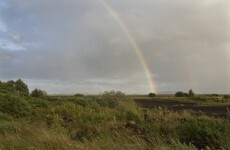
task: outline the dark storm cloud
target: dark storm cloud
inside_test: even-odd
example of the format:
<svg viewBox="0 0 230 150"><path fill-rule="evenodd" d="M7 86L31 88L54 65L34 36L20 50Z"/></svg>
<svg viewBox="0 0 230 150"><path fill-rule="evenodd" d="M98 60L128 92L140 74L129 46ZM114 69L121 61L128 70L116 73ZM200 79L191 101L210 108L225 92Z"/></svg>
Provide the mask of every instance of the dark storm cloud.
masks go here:
<svg viewBox="0 0 230 150"><path fill-rule="evenodd" d="M46 90L51 93L73 93L77 91L92 93L112 89L121 90L131 93L142 93L149 92L148 82L139 59L119 25L105 9L99 0L69 0L65 1L61 0L6 0L1 0L0 5L0 79L11 79L22 78L27 80L31 88L39 87ZM202 0L198 2L191 0L184 1L180 0L175 1L165 0L128 0L124 1L116 0L108 0L107 2L115 9L129 29L134 38L142 49L153 75L159 91L166 91L185 90L192 88L198 92L217 92L226 93L230 91L230 65L229 58L230 39L229 20L230 14L229 10L230 4L229 0ZM2 45L9 45L4 47Z"/></svg>

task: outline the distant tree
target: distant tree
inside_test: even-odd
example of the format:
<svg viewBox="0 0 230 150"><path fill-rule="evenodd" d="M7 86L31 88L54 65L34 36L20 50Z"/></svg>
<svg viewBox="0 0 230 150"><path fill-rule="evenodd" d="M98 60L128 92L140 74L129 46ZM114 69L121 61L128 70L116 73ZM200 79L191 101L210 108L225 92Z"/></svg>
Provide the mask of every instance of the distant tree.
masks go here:
<svg viewBox="0 0 230 150"><path fill-rule="evenodd" d="M218 94L211 94L211 96L212 96L216 97L220 95Z"/></svg>
<svg viewBox="0 0 230 150"><path fill-rule="evenodd" d="M37 89L35 89L31 92L30 96L35 97L40 97L38 98L44 97L48 94L46 92L36 88Z"/></svg>
<svg viewBox="0 0 230 150"><path fill-rule="evenodd" d="M189 92L188 96L191 97L195 96L195 94L191 88L189 91Z"/></svg>
<svg viewBox="0 0 230 150"><path fill-rule="evenodd" d="M18 79L15 83L15 89L18 91L23 92L29 95L29 90L27 85L20 79Z"/></svg>
<svg viewBox="0 0 230 150"><path fill-rule="evenodd" d="M150 93L149 92L148 97L155 97L157 95L154 93Z"/></svg>
<svg viewBox="0 0 230 150"><path fill-rule="evenodd" d="M179 92L176 92L175 96L178 97L187 97L188 95L188 93L185 93L181 91L177 91Z"/></svg>
<svg viewBox="0 0 230 150"><path fill-rule="evenodd" d="M80 97L84 97L84 95L82 94L78 93L73 96Z"/></svg>

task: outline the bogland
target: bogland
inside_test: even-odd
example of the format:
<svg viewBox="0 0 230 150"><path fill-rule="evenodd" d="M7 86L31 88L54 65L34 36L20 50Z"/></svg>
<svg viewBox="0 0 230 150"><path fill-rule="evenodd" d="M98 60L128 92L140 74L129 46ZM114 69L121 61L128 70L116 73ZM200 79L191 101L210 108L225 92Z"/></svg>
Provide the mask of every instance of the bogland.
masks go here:
<svg viewBox="0 0 230 150"><path fill-rule="evenodd" d="M27 85L21 80L14 81L0 82L0 149L97 149L170 149L187 150L194 149L230 149L230 117L227 107L223 116L207 114L201 111L191 110L184 109L180 111L175 111L170 109L166 104L175 104L175 100L178 106L191 105L218 107L228 106L230 101L227 96L217 95L197 95L177 97L178 96L159 96L154 94L143 96L131 96L119 91L109 91L99 95L93 96L80 94L76 94L72 96L54 96L48 95L45 91L38 89L29 92ZM145 102L158 103L163 103L166 107L156 105L147 108L136 100Z"/></svg>

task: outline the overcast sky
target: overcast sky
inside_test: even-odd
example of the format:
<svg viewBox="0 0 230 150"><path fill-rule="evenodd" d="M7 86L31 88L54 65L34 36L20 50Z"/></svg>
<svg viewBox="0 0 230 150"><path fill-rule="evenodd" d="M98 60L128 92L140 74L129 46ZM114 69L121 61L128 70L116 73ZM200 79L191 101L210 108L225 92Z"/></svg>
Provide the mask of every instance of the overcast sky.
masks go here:
<svg viewBox="0 0 230 150"><path fill-rule="evenodd" d="M101 0L0 0L0 80L4 81L8 80L21 78L27 83L30 89L39 88L46 90L49 94L96 93L111 90L119 90L128 93L151 93L148 81L143 67L135 51L126 36L117 22L101 3ZM193 89L195 93L230 93L230 1L228 0L148 0L105 0L117 13L129 30L135 40L142 50L151 71L152 77L155 82L155 86L158 92L179 90L186 91Z"/></svg>

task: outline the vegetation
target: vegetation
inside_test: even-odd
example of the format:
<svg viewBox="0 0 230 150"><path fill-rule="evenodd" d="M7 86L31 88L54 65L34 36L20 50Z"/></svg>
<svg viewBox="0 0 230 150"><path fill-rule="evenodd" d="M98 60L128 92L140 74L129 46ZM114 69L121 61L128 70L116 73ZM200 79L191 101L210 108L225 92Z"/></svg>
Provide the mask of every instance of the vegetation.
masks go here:
<svg viewBox="0 0 230 150"><path fill-rule="evenodd" d="M176 92L175 96L178 97L187 97L188 95L188 94L181 91L177 92Z"/></svg>
<svg viewBox="0 0 230 150"><path fill-rule="evenodd" d="M223 99L228 100L230 99L230 95L225 95L224 94Z"/></svg>
<svg viewBox="0 0 230 150"><path fill-rule="evenodd" d="M195 95L195 94L192 89L190 89L188 95L190 97L196 96Z"/></svg>
<svg viewBox="0 0 230 150"><path fill-rule="evenodd" d="M181 91L177 92L176 92L175 96L178 97L194 97L195 95L195 94L191 88L189 91L189 93L185 93Z"/></svg>
<svg viewBox="0 0 230 150"><path fill-rule="evenodd" d="M40 97L41 98L47 96L46 92L36 88L36 89L33 90L30 95L32 97Z"/></svg>
<svg viewBox="0 0 230 150"><path fill-rule="evenodd" d="M35 89L29 96L25 85L20 88L16 88L14 80L6 82L0 82L0 149L6 150L11 149L160 149L164 150L177 149L181 150L204 149L229 149L230 145L230 120L223 118L217 118L196 113L189 111L183 111L179 113L170 111L164 108L145 109L140 107L129 97L119 91L108 91L99 96L88 96L84 95L66 96L50 96L44 95L40 96L38 93L42 94L42 90Z"/></svg>
<svg viewBox="0 0 230 150"><path fill-rule="evenodd" d="M157 95L154 93L149 93L148 96L151 97L155 97Z"/></svg>

